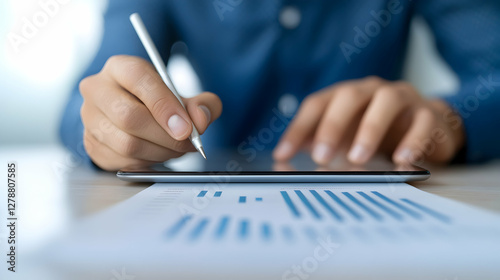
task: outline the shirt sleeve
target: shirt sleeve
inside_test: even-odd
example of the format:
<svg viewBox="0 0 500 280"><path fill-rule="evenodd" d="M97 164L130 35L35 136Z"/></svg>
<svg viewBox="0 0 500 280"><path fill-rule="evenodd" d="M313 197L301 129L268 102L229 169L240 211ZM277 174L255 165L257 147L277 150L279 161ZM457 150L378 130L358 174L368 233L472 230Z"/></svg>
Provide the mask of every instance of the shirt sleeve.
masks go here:
<svg viewBox="0 0 500 280"><path fill-rule="evenodd" d="M79 81L85 77L98 73L102 68L109 57L121 54L138 56L148 59L147 54L132 26L129 20L129 16L133 13L138 12L141 16L152 38L164 59L167 59L171 45L174 41L174 35L172 25L169 19L168 10L166 6L169 1L153 0L142 1L128 0L110 0L104 18L104 30L100 49L88 68L84 73L71 93L69 100L65 108L60 125L59 134L62 142L75 156L89 163L91 162L83 146L83 133L84 129L80 115L80 110L83 100L78 88Z"/></svg>
<svg viewBox="0 0 500 280"><path fill-rule="evenodd" d="M462 118L466 133L465 160L470 163L481 162L500 157L500 36L500 1L494 0L475 1L471 0L421 0L416 3L417 10L426 20L434 34L437 48L444 59L458 75L460 82L460 89L454 94L443 98ZM446 114L442 117L453 127L457 127L457 120L453 118L451 114Z"/></svg>

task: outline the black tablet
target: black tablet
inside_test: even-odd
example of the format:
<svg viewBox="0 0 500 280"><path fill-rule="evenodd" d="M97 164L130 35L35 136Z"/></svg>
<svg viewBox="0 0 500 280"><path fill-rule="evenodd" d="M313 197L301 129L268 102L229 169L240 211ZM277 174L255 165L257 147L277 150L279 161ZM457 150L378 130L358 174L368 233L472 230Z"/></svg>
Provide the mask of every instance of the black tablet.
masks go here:
<svg viewBox="0 0 500 280"><path fill-rule="evenodd" d="M170 160L163 164L159 164L147 167L138 167L121 170L116 175L122 180L137 182L212 182L216 183L227 182L382 182L403 182L424 180L430 177L430 172L420 167L409 165L396 165L388 160L378 157L372 160L367 164L362 166L349 164L345 157L338 157L327 166L319 166L314 163L308 154L300 153L288 162L276 162L272 160L271 153L265 151L252 155L243 155L235 152L221 151L211 152L206 161L197 153L190 153L178 159Z"/></svg>

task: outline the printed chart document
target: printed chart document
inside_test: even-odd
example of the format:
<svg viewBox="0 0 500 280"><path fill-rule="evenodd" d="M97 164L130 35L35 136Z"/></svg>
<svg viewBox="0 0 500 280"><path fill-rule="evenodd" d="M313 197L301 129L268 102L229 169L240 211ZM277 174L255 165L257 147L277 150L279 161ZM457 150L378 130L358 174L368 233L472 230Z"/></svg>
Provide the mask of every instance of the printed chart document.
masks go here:
<svg viewBox="0 0 500 280"><path fill-rule="evenodd" d="M500 219L498 215L426 193L406 184L233 184L229 183L211 184L163 184L155 184L133 197L84 221L44 252L47 265L57 270L63 267L72 275L84 275L90 271L103 271L104 279L113 279L109 272L115 270L140 279L178 279L353 279L365 277L372 279L498 279L500 275Z"/></svg>

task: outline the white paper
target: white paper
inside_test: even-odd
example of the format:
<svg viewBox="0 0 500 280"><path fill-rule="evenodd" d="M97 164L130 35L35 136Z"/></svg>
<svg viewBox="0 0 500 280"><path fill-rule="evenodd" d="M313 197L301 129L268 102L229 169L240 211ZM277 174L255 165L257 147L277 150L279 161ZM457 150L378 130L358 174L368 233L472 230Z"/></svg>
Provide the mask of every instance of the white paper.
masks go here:
<svg viewBox="0 0 500 280"><path fill-rule="evenodd" d="M276 279L316 279L337 277L342 278L368 276L373 279L492 279L500 275L500 216L426 193L406 184L163 184L154 185L124 202L85 221L51 247L46 260L51 265L63 265L70 271L101 269L109 272L113 268L123 268L138 277L168 276L202 279L236 278L241 279L269 278Z"/></svg>

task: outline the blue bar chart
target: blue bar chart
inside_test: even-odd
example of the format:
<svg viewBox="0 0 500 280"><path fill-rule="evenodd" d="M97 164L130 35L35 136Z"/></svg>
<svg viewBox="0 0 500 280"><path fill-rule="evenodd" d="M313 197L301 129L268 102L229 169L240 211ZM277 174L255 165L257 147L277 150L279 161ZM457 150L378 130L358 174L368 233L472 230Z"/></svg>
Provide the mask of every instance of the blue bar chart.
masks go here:
<svg viewBox="0 0 500 280"><path fill-rule="evenodd" d="M206 190L200 191L194 196L212 198L211 203L216 206L221 201L232 202L238 211L247 215L234 216L229 213L215 216L194 215L184 215L180 217L167 228L164 235L168 239L173 240L177 238L182 238L194 242L202 238L208 238L220 241L232 237L243 242L256 239L266 242L278 239L288 242L293 242L300 238L314 242L318 238L327 234L341 239L343 234L354 236L368 240L369 232L361 228L368 223L382 225L376 230L380 234L384 234L387 239L394 235L394 230L383 226L389 223L404 226L407 235L417 236L411 226L419 222L432 222L443 226L452 223L451 217L429 206L405 197L399 197L389 196L378 191L339 191L328 189L312 189L300 188L266 192L259 194L249 194L227 193L227 191L217 191L213 192ZM266 207L270 209L281 209L282 220L288 222L278 224L272 221L258 220L252 218L255 211L264 211ZM267 204L263 202L274 198L275 204ZM306 222L309 224L297 226L298 222ZM345 232L349 226L349 235Z"/></svg>
<svg viewBox="0 0 500 280"><path fill-rule="evenodd" d="M428 218L434 218L445 223L450 223L451 219L447 216L437 211L425 206L421 205L406 198L401 198L400 201L410 206L409 207L402 204L391 199L377 191L372 191L372 196L366 193L361 191L356 192L358 198L349 192L342 192L343 199L328 190L323 192L332 200L328 201L315 190L310 190L310 192L317 201L311 201L304 195L302 191L296 190L294 192L313 218L320 219L324 218L318 212L313 204L321 205L330 213L332 218L340 223L345 218L334 209L344 209L349 217L360 221L369 218L379 221L390 218L401 221L410 218L420 220L427 214ZM288 192L280 191L284 201L293 216L300 218L302 214L297 209ZM350 206L344 200L350 201L360 209L355 209ZM379 198L379 200L374 199Z"/></svg>
<svg viewBox="0 0 500 280"><path fill-rule="evenodd" d="M39 252L45 256L56 244L60 248L54 256L68 262L57 262L57 268L74 265L75 260L68 261L67 256L86 254L99 267L103 267L107 276L111 267L130 266L139 260L163 269L159 277L170 276L177 268L181 279L206 279L207 271L214 274L209 279L242 279L243 270L249 279L348 279L353 271L359 274L351 279L364 279L368 276L375 279L443 279L460 269L473 263L478 264L465 272L466 279L498 279L498 253L500 249L500 215L472 207L428 193L404 183L206 183L158 183L96 216L87 218L70 232L69 236L54 241L54 245ZM311 273L303 277L286 273L296 268ZM476 277L486 266L491 273L484 277ZM430 277L426 268L441 269ZM113 261L103 266L103 256ZM387 277L400 270L398 277ZM372 272L384 273L374 277ZM104 226L110 226L104 231L99 231ZM196 272L193 277L185 272ZM154 266L145 266L146 271ZM413 268L411 275L406 272Z"/></svg>

